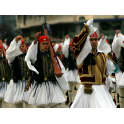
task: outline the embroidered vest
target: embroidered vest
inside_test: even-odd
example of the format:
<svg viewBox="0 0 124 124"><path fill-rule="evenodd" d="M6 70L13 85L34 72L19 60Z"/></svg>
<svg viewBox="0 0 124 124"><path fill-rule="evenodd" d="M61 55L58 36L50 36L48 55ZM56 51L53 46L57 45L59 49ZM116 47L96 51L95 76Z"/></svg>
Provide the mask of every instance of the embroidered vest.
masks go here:
<svg viewBox="0 0 124 124"><path fill-rule="evenodd" d="M37 74L34 72L32 72L33 76L33 79L39 84L44 83L42 82L47 82L49 81L55 84L56 82L56 80L53 66L50 54L49 52L51 51L46 52L44 53L40 51L39 46L38 47L37 59L35 63L33 64L36 69L38 70L39 74Z"/></svg>
<svg viewBox="0 0 124 124"><path fill-rule="evenodd" d="M5 82L9 82L11 78L11 70L9 65L5 58L6 57L0 57L0 82L5 81Z"/></svg>
<svg viewBox="0 0 124 124"><path fill-rule="evenodd" d="M80 77L82 85L83 84L88 84L97 85L104 84L104 83L106 79L106 57L104 53L98 53L95 57L94 55L90 53L84 61L83 65L79 70Z"/></svg>
<svg viewBox="0 0 124 124"><path fill-rule="evenodd" d="M29 70L26 63L24 59L25 58L25 54L24 54L17 56L12 63L12 74L14 82L18 82L20 80L27 80L29 76Z"/></svg>

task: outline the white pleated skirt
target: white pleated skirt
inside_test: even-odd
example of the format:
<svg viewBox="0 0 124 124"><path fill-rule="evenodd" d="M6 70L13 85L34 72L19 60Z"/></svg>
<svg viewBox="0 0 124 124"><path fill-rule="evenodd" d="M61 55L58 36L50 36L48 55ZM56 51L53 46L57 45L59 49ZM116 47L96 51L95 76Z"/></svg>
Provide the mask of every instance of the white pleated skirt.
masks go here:
<svg viewBox="0 0 124 124"><path fill-rule="evenodd" d="M3 99L6 91L7 89L7 87L8 83L6 82L0 82L0 99Z"/></svg>
<svg viewBox="0 0 124 124"><path fill-rule="evenodd" d="M5 94L4 99L5 102L13 104L18 103L23 101L24 91L26 83L26 81L19 81L16 83L14 83L13 79L11 79L9 85L8 83L7 89Z"/></svg>
<svg viewBox="0 0 124 124"><path fill-rule="evenodd" d="M41 84L36 85L36 84L35 80L34 83L31 87L27 93L28 95L25 96L25 102L27 102L29 104L36 105L36 106L49 104L53 103L52 104L64 103L66 100L64 93L65 90L69 90L69 87L67 82L65 82L63 78L57 78L57 81L59 81L55 84L54 84L50 82L44 82Z"/></svg>
<svg viewBox="0 0 124 124"><path fill-rule="evenodd" d="M112 97L109 92L105 85L93 85L93 90L92 94L85 94L84 91L84 86L82 85L81 84L77 92L76 96L72 105L71 104L71 108L116 108L115 103L113 101Z"/></svg>
<svg viewBox="0 0 124 124"><path fill-rule="evenodd" d="M72 71L73 70L68 71L70 70L66 69L64 75L65 78L67 82L76 82L80 83L80 78L77 70L76 69Z"/></svg>

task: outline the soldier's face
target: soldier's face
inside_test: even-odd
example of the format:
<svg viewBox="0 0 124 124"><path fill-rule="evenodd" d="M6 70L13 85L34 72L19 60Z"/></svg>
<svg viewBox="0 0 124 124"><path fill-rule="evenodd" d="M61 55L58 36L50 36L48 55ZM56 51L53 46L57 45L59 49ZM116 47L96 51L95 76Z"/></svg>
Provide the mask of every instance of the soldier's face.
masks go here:
<svg viewBox="0 0 124 124"><path fill-rule="evenodd" d="M91 39L90 37L90 42L93 49L97 49L98 42L98 38L94 37L92 37Z"/></svg>
<svg viewBox="0 0 124 124"><path fill-rule="evenodd" d="M27 46L25 44L21 44L23 45L20 45L20 50L24 53L26 53L27 49Z"/></svg>
<svg viewBox="0 0 124 124"><path fill-rule="evenodd" d="M40 50L44 52L48 51L49 47L49 43L45 41L46 42L41 42L40 45Z"/></svg>

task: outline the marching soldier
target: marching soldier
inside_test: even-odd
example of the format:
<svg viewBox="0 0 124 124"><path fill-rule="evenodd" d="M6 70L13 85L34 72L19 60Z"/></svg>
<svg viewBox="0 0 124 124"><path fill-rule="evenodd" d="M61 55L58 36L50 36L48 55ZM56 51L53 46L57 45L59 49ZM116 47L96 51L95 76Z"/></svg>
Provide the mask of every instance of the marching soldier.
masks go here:
<svg viewBox="0 0 124 124"><path fill-rule="evenodd" d="M75 52L76 58L81 60L81 61L77 63L80 63L80 65L78 65L78 69L80 76L81 84L77 92L76 96L72 105L71 108L103 108L107 107L110 108L114 108L116 107L110 94L105 85L105 82L107 74L107 63L108 65L113 67L112 65L113 63L107 59L104 53L100 52L97 50L98 40L98 35L92 28L92 20L90 23L88 20L87 24L85 24L81 32L78 36L74 38L75 48ZM84 54L83 54L82 49L82 48L86 48L87 47L87 48ZM81 54L85 55L86 54L88 55L86 56L81 58L80 59ZM88 46L89 48L91 50L88 50ZM85 42L89 42L89 44L87 43ZM111 71L114 69L112 68L110 69L112 69ZM90 44L91 46L91 47L89 46ZM90 51L89 52L89 53L86 52ZM84 46L85 44L86 46ZM83 58L83 60L81 59ZM93 32L90 32L91 31Z"/></svg>
<svg viewBox="0 0 124 124"><path fill-rule="evenodd" d="M117 84L119 99L120 107L123 108L124 108L124 37L122 33L121 34L120 30L116 30L116 31L113 41L112 45L112 49L116 57L116 61L118 65L120 70L119 72L115 74Z"/></svg>
<svg viewBox="0 0 124 124"><path fill-rule="evenodd" d="M12 77L9 84L7 88L7 90L5 94L4 101L5 101L3 105L5 106L3 107L21 107L21 108L23 107L24 93L24 89L26 84L26 80L28 80L28 76L29 74L26 62L24 60L27 50L27 48L23 37L19 35L15 38L14 38L6 52L7 58L11 68L12 72Z"/></svg>
<svg viewBox="0 0 124 124"><path fill-rule="evenodd" d="M41 36L40 32L39 32L35 35L36 39L31 45L28 50L25 60L27 63L28 67L32 72L32 78L30 82L29 81L26 87L26 90L30 90L31 91L29 97L29 99L27 99L27 103L30 105L34 105L34 107L60 107L63 103L63 106L66 100L64 95L64 91L69 89L68 84L63 78L62 76L63 74L62 72L60 60L57 58L51 45L49 37L44 35ZM63 107L65 107L64 105ZM34 85L31 85L32 84Z"/></svg>
<svg viewBox="0 0 124 124"><path fill-rule="evenodd" d="M72 103L74 98L74 95L76 91L76 83L81 81L80 80L78 73L76 61L74 54L74 49L73 42L70 42L69 44L65 42L63 46L63 51L62 49L64 56L64 61L63 61L65 69L66 69L65 71L65 75L66 79L69 83L70 87L70 89L71 90L67 91L66 95L67 93L67 99L66 104L69 104L69 107Z"/></svg>
<svg viewBox="0 0 124 124"><path fill-rule="evenodd" d="M2 107L2 101L4 98L5 93L7 88L7 86L10 80L11 76L11 72L8 62L6 58L6 55L4 53L4 48L2 44L0 44L0 107Z"/></svg>

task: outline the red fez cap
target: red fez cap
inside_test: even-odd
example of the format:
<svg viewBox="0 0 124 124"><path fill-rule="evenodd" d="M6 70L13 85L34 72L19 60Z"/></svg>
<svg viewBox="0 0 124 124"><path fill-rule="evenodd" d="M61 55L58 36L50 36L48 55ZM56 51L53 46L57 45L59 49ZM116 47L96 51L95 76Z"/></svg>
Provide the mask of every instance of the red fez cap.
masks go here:
<svg viewBox="0 0 124 124"><path fill-rule="evenodd" d="M24 39L22 39L21 42L22 46L25 42Z"/></svg>
<svg viewBox="0 0 124 124"><path fill-rule="evenodd" d="M108 42L110 41L106 40L107 43L110 43Z"/></svg>
<svg viewBox="0 0 124 124"><path fill-rule="evenodd" d="M43 42L48 42L49 40L48 36L42 35L44 36L40 36L38 40L40 43Z"/></svg>
<svg viewBox="0 0 124 124"><path fill-rule="evenodd" d="M95 32L91 34L90 37L91 38L95 38L93 37L98 38L98 34Z"/></svg>

